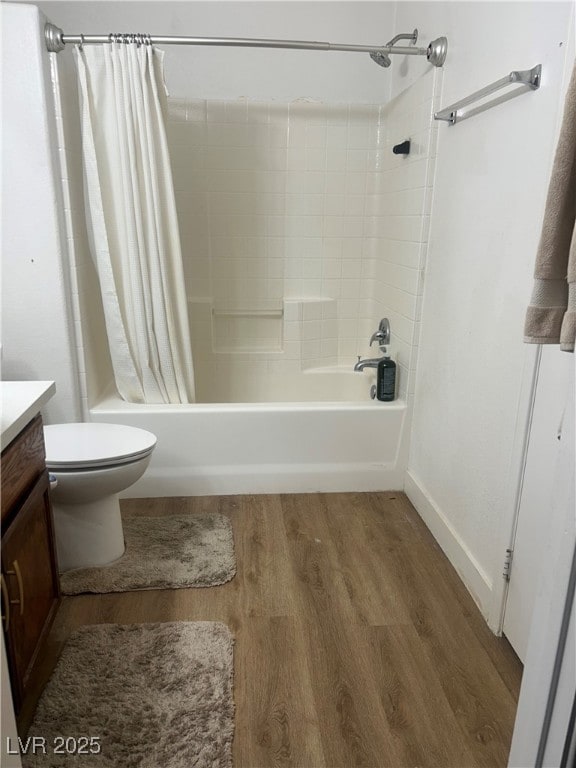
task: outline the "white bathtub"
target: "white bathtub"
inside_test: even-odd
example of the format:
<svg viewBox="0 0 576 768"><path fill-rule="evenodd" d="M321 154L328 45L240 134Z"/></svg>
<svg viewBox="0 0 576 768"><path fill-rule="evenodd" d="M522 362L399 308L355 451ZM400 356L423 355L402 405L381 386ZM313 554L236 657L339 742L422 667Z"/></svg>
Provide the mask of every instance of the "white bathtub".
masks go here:
<svg viewBox="0 0 576 768"><path fill-rule="evenodd" d="M390 490L402 488L406 463L406 403L400 400L386 404L369 398L370 375L335 370L298 374L298 381L268 378L266 392L277 399L290 393L291 401L248 403L198 403L191 405L142 405L126 403L116 395L106 397L90 410L92 421L125 424L144 428L157 434L158 442L146 475L125 494L131 497L176 496L247 493ZM311 399L296 403L293 398L306 396Z"/></svg>

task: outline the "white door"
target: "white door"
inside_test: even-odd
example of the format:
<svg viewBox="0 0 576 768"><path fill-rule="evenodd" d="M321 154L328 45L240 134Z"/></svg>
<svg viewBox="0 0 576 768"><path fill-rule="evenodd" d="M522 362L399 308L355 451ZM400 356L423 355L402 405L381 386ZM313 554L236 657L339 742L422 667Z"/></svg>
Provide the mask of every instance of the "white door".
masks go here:
<svg viewBox="0 0 576 768"><path fill-rule="evenodd" d="M574 561L576 554L575 477L575 401L572 393L565 418L558 463L555 469L554 490L551 501L551 513L547 534L541 545L545 550L546 566L541 572L510 755L508 764L510 768L574 766L574 762L563 757L570 730L570 717L576 691L576 603L569 587L575 575ZM575 362L573 354L569 356L573 366Z"/></svg>
<svg viewBox="0 0 576 768"><path fill-rule="evenodd" d="M560 450L562 432L569 392L574 392L574 355L559 350L558 346L543 346L538 377L517 526L513 550L510 581L505 609L503 630L521 660L525 661L532 616L539 576L544 565L544 544L547 540L549 520L553 495L555 470Z"/></svg>

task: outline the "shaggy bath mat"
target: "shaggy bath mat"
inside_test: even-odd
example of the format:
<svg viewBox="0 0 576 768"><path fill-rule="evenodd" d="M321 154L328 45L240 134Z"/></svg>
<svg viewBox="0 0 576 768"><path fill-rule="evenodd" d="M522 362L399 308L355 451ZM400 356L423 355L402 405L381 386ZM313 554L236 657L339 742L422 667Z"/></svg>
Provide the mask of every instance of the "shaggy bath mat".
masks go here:
<svg viewBox="0 0 576 768"><path fill-rule="evenodd" d="M42 695L28 737L40 737L44 746L22 759L25 768L217 768L232 768L231 748L234 728L233 679L233 636L224 624L213 622L174 622L165 623L122 625L109 624L85 626L72 634Z"/></svg>
<svg viewBox="0 0 576 768"><path fill-rule="evenodd" d="M220 585L232 579L236 571L232 530L230 520L223 515L212 513L193 515L177 515L154 517L131 516L123 518L126 551L120 559L109 565L69 571L61 575L61 589L64 594L123 592L137 590L201 587Z"/></svg>

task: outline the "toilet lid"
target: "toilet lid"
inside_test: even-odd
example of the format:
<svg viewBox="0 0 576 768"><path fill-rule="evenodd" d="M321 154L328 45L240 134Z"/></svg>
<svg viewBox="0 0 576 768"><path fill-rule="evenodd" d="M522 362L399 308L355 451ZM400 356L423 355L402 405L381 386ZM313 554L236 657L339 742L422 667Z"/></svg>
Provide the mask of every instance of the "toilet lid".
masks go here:
<svg viewBox="0 0 576 768"><path fill-rule="evenodd" d="M46 451L46 464L48 468L79 468L112 466L135 461L148 455L153 449L156 443L156 436L148 431L138 428L115 424L97 423L69 423L44 426L44 432Z"/></svg>

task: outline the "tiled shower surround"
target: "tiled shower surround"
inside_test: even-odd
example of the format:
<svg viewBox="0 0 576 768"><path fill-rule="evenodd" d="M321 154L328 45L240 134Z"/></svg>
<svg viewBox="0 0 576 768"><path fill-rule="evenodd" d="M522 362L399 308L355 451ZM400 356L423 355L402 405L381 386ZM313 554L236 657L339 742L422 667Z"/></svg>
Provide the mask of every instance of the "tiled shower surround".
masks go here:
<svg viewBox="0 0 576 768"><path fill-rule="evenodd" d="M404 398L411 390L411 373L414 369L430 206L435 133L431 123L434 72L429 73L387 105L327 104L302 100L289 103L240 101L232 102L170 99L168 133L188 295L198 399L207 400L213 382L222 375L248 377L336 366L352 367L358 354L375 356L379 351L366 345L381 316L389 316L392 327L392 354L399 364L398 394ZM413 145L408 158L392 154L392 146L410 137Z"/></svg>

